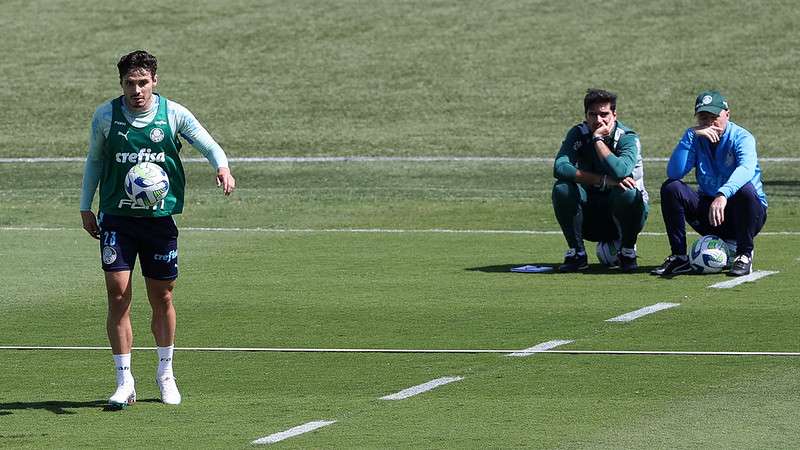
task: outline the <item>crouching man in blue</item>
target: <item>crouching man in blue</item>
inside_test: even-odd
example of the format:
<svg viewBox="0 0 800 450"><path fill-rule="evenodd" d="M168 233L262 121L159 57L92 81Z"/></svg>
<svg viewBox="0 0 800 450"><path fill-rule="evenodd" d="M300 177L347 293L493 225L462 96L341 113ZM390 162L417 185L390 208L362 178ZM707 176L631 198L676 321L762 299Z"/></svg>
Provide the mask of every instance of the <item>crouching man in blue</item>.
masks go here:
<svg viewBox="0 0 800 450"><path fill-rule="evenodd" d="M729 108L726 98L717 91L705 91L697 96L694 109L697 125L686 130L673 152L667 166L667 179L661 187L661 209L672 253L660 267L652 271L653 275L670 276L691 271L687 255L685 222L701 235L718 235L735 248L735 255L729 274L735 276L748 275L752 270L754 238L762 228L767 218L767 199L762 187L761 172L757 159L756 142L751 133L729 120ZM699 192L695 191L680 180L694 168Z"/></svg>

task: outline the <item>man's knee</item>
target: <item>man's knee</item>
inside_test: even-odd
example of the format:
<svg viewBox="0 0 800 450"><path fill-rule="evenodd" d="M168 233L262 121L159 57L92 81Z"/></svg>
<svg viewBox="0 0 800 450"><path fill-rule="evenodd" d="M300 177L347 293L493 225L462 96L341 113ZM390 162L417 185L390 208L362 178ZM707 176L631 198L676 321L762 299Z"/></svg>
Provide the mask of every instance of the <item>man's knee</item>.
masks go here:
<svg viewBox="0 0 800 450"><path fill-rule="evenodd" d="M660 193L662 200L665 198L674 198L679 196L685 184L681 180L671 179L667 179L662 185L660 189Z"/></svg>
<svg viewBox="0 0 800 450"><path fill-rule="evenodd" d="M112 292L107 292L109 317L116 321L117 321L128 314L130 310L132 297L124 292Z"/></svg>
<svg viewBox="0 0 800 450"><path fill-rule="evenodd" d="M559 205L578 204L580 197L580 193L576 183L563 181L558 181L553 185L552 196L553 205Z"/></svg>
<svg viewBox="0 0 800 450"><path fill-rule="evenodd" d="M130 290L107 289L107 295L108 303L111 308L117 309L121 308L125 309L131 304L131 299Z"/></svg>
<svg viewBox="0 0 800 450"><path fill-rule="evenodd" d="M173 299L174 280L158 280L146 278L147 295L150 303L153 308L162 308L171 306Z"/></svg>
<svg viewBox="0 0 800 450"><path fill-rule="evenodd" d="M611 206L613 210L627 210L639 206L643 205L643 199L639 190L637 189L629 189L625 190L619 189L615 189L611 191L610 198Z"/></svg>
<svg viewBox="0 0 800 450"><path fill-rule="evenodd" d="M737 202L761 202L757 191L751 182L746 182L728 201Z"/></svg>

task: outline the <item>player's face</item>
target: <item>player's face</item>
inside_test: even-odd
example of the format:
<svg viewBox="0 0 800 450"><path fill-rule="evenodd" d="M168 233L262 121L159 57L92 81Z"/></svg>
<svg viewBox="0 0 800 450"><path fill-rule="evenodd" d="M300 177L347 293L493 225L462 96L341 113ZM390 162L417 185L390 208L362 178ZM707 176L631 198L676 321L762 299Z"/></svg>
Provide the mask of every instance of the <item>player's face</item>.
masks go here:
<svg viewBox="0 0 800 450"><path fill-rule="evenodd" d="M142 69L135 69L128 72L121 80L122 87L126 105L130 110L138 112L146 109L150 104L154 88L157 86L157 76L152 75L150 72Z"/></svg>
<svg viewBox="0 0 800 450"><path fill-rule="evenodd" d="M718 116L709 112L703 111L696 114L696 119L699 126L703 127L707 127L712 126L720 129L724 131L726 127L729 120L729 110L722 110Z"/></svg>
<svg viewBox="0 0 800 450"><path fill-rule="evenodd" d="M603 126L607 126L608 125L613 126L617 116L615 111L612 111L610 103L594 103L596 104L590 105L586 113L586 121L593 131Z"/></svg>

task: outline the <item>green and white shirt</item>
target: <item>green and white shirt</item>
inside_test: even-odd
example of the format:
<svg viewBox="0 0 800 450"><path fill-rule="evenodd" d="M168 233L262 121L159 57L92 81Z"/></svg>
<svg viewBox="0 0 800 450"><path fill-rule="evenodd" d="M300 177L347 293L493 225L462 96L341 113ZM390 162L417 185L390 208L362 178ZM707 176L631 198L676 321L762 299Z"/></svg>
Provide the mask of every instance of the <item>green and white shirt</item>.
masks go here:
<svg viewBox="0 0 800 450"><path fill-rule="evenodd" d="M611 155L604 159L599 157L592 141L592 132L586 121L574 126L568 131L554 162L554 177L560 180L574 181L577 169L607 176L619 180L629 176L636 181L637 189L641 191L643 199L647 202L648 196L644 183L644 173L640 142L637 133L622 123L617 121L613 132L603 140L611 151Z"/></svg>
<svg viewBox="0 0 800 450"><path fill-rule="evenodd" d="M180 135L195 146L210 162L215 169L228 166L225 153L191 113L185 107L154 94L152 104L146 111L135 113L127 110L122 97L111 100L98 107L94 114L88 154L85 167L80 206L80 210L90 210L95 192L100 185L100 211L109 214L143 217L157 217L178 214L182 211L185 181L185 177L179 154L181 148ZM169 175L170 189L166 199L152 208L137 207L124 193L124 179L130 167L140 162L153 162L161 166Z"/></svg>

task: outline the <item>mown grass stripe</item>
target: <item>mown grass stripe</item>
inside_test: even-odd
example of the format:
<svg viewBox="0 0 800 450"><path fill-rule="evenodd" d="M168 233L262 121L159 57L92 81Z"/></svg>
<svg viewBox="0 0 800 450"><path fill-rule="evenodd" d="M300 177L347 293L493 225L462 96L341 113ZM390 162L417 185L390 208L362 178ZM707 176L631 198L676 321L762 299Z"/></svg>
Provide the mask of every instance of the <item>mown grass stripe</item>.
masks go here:
<svg viewBox="0 0 800 450"><path fill-rule="evenodd" d="M481 354L486 353L505 354L518 353L518 350L498 349L389 349L375 348L371 349L361 348L254 348L229 347L176 347L175 351L210 352L253 352L318 353L388 353L431 354L435 353L448 354ZM541 351L537 353L552 354L589 355L664 355L687 356L800 356L800 352L756 351L688 351L648 350L565 350L550 349ZM27 351L111 351L110 347L94 346L24 346L6 345L0 346L0 350ZM157 347L134 347L133 350L140 351L154 351Z"/></svg>
<svg viewBox="0 0 800 450"><path fill-rule="evenodd" d="M677 303L670 303L662 302L635 310L606 320L606 322L629 322L641 317L663 310L679 306L681 305Z"/></svg>
<svg viewBox="0 0 800 450"><path fill-rule="evenodd" d="M368 156L340 156L318 157L306 157L277 156L273 157L235 157L229 158L229 162L266 163L330 163L353 162L479 162L543 163L550 164L554 161L552 157L514 157L468 156L464 157L452 156L424 156L390 157ZM46 163L85 162L86 157L5 157L0 159L0 163ZM800 162L800 158L792 157L767 157L758 159L762 162L772 162L795 163ZM190 157L192 158L182 158L183 163L208 163L205 158ZM666 162L669 158L663 157L650 157L642 159L646 162Z"/></svg>
<svg viewBox="0 0 800 450"><path fill-rule="evenodd" d="M318 229L304 228L224 227L179 227L181 231L200 232L215 232L228 233L243 232L266 233L342 233L365 234L462 234L535 235L562 235L561 230L515 230L479 229L396 229L374 228L322 228ZM0 231L70 231L83 230L78 227L45 227L23 226L0 226ZM800 236L800 231L773 231L759 233L760 236ZM639 236L666 236L665 232L641 232Z"/></svg>
<svg viewBox="0 0 800 450"><path fill-rule="evenodd" d="M277 433L272 434L252 441L252 444L257 445L273 444L298 435L313 431L322 427L330 425L336 422L335 420L328 421L324 420L319 421L314 421Z"/></svg>
<svg viewBox="0 0 800 450"><path fill-rule="evenodd" d="M451 377L443 377L432 380L428 382L405 389L393 394L387 395L379 399L383 400L402 400L431 390L437 387L457 381L463 380L463 377L457 376Z"/></svg>

